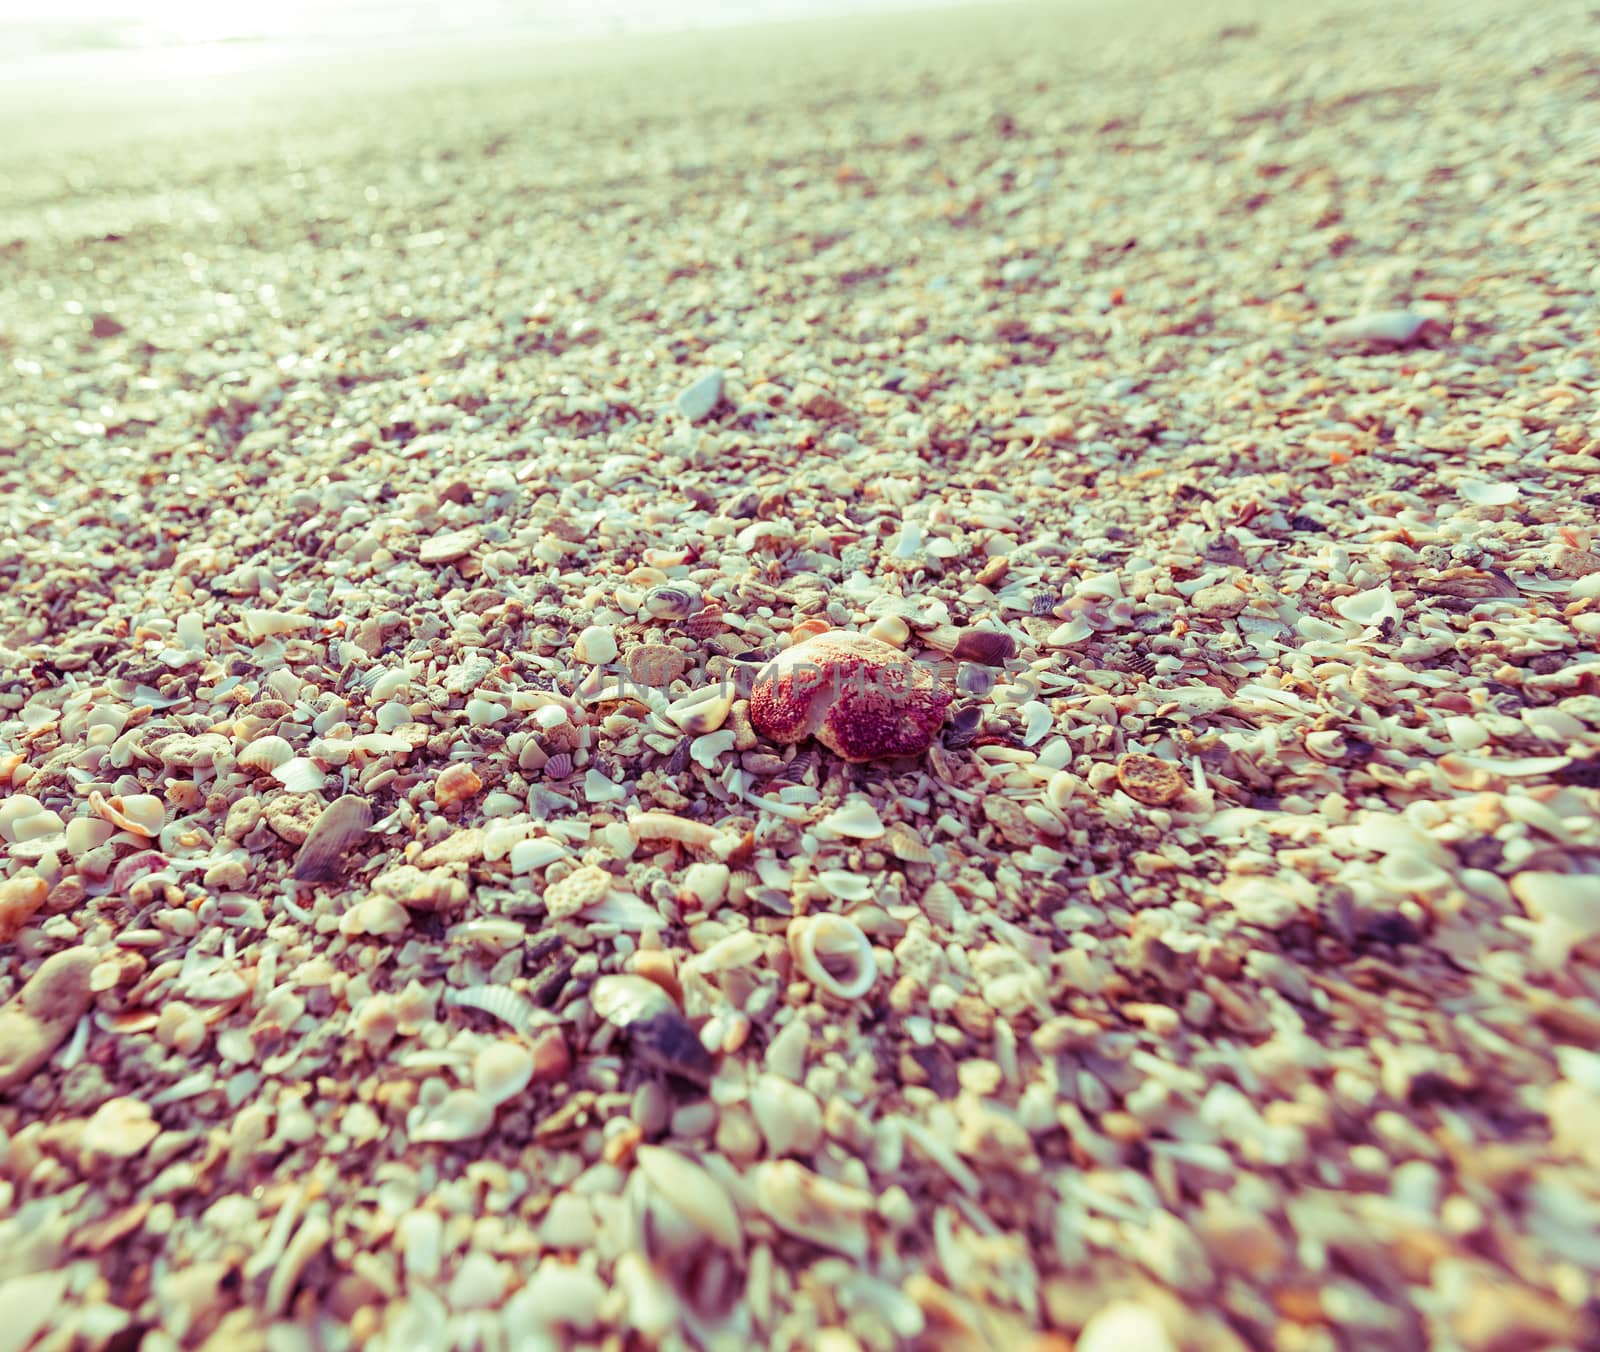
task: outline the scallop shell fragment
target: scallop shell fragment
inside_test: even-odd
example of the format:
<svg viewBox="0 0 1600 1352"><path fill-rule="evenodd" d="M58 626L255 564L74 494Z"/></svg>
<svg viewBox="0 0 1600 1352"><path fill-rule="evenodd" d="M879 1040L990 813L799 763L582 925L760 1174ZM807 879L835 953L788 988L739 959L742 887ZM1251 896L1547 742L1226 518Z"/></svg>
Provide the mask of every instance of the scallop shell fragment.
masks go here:
<svg viewBox="0 0 1600 1352"><path fill-rule="evenodd" d="M241 767L262 773L269 774L292 759L295 753L289 742L280 736L268 735L251 742L238 753L237 762Z"/></svg>
<svg viewBox="0 0 1600 1352"><path fill-rule="evenodd" d="M474 1009L496 1017L520 1033L525 1033L532 1027L539 1016L539 1012L528 997L505 985L479 985L445 990L444 1001L446 1005Z"/></svg>
<svg viewBox="0 0 1600 1352"><path fill-rule="evenodd" d="M343 795L320 812L297 855L291 875L298 881L313 882L331 881L338 876L345 851L369 831L372 821L371 809L367 799L357 795Z"/></svg>
<svg viewBox="0 0 1600 1352"><path fill-rule="evenodd" d="M884 836L884 842L893 855L904 862L915 863L926 863L932 858L932 851L918 832L908 824L897 822L888 827Z"/></svg>
<svg viewBox="0 0 1600 1352"><path fill-rule="evenodd" d="M840 1000L853 1000L865 995L876 982L878 970L870 942L860 928L847 918L830 912L798 919L790 926L790 948L800 970L816 987Z"/></svg>

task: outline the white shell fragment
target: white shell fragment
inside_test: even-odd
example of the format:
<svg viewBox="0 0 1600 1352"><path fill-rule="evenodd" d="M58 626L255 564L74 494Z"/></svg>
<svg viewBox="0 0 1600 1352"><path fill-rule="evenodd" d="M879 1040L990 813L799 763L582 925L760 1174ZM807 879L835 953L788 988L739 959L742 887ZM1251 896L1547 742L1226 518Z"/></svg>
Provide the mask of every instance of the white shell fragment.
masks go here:
<svg viewBox="0 0 1600 1352"><path fill-rule="evenodd" d="M1364 343L1380 345L1399 346L1414 342L1435 334L1448 332L1448 324L1438 317L1407 310L1395 309L1369 312L1338 322L1328 327L1325 333L1326 340L1334 345Z"/></svg>

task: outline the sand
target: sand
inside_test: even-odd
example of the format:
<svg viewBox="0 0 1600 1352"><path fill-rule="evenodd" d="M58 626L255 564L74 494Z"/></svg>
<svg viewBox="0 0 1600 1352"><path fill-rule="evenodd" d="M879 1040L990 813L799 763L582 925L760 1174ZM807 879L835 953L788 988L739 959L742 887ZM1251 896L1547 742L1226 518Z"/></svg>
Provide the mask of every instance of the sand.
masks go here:
<svg viewBox="0 0 1600 1352"><path fill-rule="evenodd" d="M632 1347L1516 1350L1592 1346L1600 1259L1600 707L1594 108L1599 30L1583 4L1201 4L991 8L560 47L331 50L286 70L239 51L210 71L178 57L0 91L0 841L0 1347L321 1349ZM805 653L835 682L802 709L791 680Z"/></svg>

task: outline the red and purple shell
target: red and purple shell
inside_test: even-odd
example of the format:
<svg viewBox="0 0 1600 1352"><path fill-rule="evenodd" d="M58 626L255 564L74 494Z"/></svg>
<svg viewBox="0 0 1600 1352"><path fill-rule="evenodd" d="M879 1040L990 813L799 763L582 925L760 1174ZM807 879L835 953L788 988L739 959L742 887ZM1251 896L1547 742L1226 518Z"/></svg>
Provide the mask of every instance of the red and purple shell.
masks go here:
<svg viewBox="0 0 1600 1352"><path fill-rule="evenodd" d="M756 730L777 743L796 743L812 735L846 761L859 762L921 754L935 741L953 697L931 670L890 645L862 634L830 630L807 639L781 653L760 671L750 698L750 715Z"/></svg>

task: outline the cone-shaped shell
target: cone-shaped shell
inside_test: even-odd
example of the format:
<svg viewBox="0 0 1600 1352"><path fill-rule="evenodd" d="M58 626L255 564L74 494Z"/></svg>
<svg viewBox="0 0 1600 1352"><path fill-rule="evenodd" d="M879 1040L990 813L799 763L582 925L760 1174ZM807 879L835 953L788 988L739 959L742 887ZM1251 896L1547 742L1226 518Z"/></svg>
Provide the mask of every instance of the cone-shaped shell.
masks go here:
<svg viewBox="0 0 1600 1352"><path fill-rule="evenodd" d="M776 743L796 743L811 735L845 760L855 762L921 754L935 739L952 697L929 669L916 663L890 645L862 634L832 630L812 637L786 650L761 670L750 699L750 715L756 729Z"/></svg>

